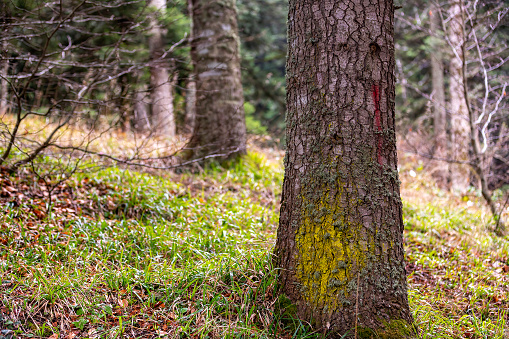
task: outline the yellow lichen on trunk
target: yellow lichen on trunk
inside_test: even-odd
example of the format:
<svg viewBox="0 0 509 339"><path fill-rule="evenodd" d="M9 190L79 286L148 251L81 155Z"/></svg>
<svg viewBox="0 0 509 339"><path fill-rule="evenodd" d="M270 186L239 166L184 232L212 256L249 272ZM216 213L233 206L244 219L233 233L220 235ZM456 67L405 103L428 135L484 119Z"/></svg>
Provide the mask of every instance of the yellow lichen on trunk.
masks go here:
<svg viewBox="0 0 509 339"><path fill-rule="evenodd" d="M340 309L351 304L349 296L356 289L358 272L365 268L368 259L366 254L375 253L375 234L363 232L363 224L353 224L344 217L338 217L341 207L331 205L337 199L330 199L328 194L317 203L317 210L323 213L317 218L305 208L302 218L303 222L296 235L295 242L299 255L296 275L301 284L300 288L307 301L315 307L323 308L331 311ZM302 196L303 206L310 206L306 199Z"/></svg>

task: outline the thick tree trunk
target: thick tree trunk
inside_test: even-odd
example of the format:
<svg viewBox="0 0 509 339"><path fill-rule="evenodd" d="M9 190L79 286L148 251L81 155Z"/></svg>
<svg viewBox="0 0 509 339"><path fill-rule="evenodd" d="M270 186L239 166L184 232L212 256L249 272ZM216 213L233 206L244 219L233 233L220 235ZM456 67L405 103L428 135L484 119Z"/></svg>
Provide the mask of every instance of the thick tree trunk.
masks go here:
<svg viewBox="0 0 509 339"><path fill-rule="evenodd" d="M451 132L452 158L457 161L464 162L469 162L469 143L470 143L468 110L465 97L464 84L462 73L464 57L462 47L464 40L462 6L458 0L450 5L449 14L450 18L448 30L447 34L453 51L449 67L450 79L450 87L449 91L450 95L451 123ZM470 174L469 165L453 163L450 167L452 188L463 193L467 191L470 181Z"/></svg>
<svg viewBox="0 0 509 339"><path fill-rule="evenodd" d="M279 270L280 300L289 300L298 316L329 333L330 337L353 336L358 331L359 337L405 338L411 336L412 317L409 310L404 260L402 207L399 191L395 131L395 93L393 25L394 21L393 1L376 2L328 0L290 0L288 21L289 47L287 63L287 149L280 221L275 252Z"/></svg>
<svg viewBox="0 0 509 339"><path fill-rule="evenodd" d="M225 158L231 158L246 151L246 131L243 104L243 94L241 80L238 37L235 0L191 0L192 4L193 32L193 39L191 51L196 82L196 110L195 125L192 138L188 146L192 149L193 157L200 157L212 154L223 154Z"/></svg>
<svg viewBox="0 0 509 339"><path fill-rule="evenodd" d="M149 41L150 56L152 64L150 68L151 76L150 80L151 90L152 116L153 126L157 134L169 137L175 137L175 124L173 108L173 96L171 80L168 71L169 65L163 57L164 51L163 31L155 17L151 21L151 25ZM150 6L161 12L166 10L166 0L150 0Z"/></svg>

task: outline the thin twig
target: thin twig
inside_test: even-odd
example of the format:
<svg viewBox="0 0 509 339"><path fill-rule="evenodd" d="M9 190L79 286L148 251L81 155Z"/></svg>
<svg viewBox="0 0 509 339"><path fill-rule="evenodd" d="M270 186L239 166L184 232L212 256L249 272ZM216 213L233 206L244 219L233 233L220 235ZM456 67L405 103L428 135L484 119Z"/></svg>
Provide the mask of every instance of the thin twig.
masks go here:
<svg viewBox="0 0 509 339"><path fill-rule="evenodd" d="M498 214L498 218L496 218L496 221L495 230L499 230L501 229L500 226L502 215L509 201L509 193L506 199L504 204L500 210L500 212Z"/></svg>
<svg viewBox="0 0 509 339"><path fill-rule="evenodd" d="M358 303L359 291L360 278L360 274L358 271L357 276L357 283L356 298L356 302L355 321L355 339L357 339L358 320L358 307L359 301Z"/></svg>

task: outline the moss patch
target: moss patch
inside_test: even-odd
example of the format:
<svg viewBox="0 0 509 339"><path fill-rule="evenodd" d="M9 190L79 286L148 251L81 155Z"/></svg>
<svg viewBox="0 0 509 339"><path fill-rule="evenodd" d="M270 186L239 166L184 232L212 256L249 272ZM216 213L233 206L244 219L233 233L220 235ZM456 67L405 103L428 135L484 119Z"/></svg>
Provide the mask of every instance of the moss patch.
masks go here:
<svg viewBox="0 0 509 339"><path fill-rule="evenodd" d="M274 308L275 314L279 314L280 315L284 318L290 317L292 318L296 318L297 314L297 306L291 302L291 301L286 295L282 294L281 294L276 301Z"/></svg>
<svg viewBox="0 0 509 339"><path fill-rule="evenodd" d="M403 320L392 320L388 322L384 322L384 330L377 330L377 338L386 339L407 339L416 338L416 332L414 326Z"/></svg>

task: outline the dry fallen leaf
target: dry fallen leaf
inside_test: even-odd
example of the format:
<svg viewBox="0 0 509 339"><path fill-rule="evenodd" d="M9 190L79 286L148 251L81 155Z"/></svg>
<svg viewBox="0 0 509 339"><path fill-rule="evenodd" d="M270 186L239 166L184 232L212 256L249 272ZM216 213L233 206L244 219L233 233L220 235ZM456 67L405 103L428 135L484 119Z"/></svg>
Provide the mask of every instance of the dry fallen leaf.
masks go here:
<svg viewBox="0 0 509 339"><path fill-rule="evenodd" d="M118 303L120 307L121 306L122 308L126 308L128 305L128 300L126 299L118 299Z"/></svg>
<svg viewBox="0 0 509 339"><path fill-rule="evenodd" d="M58 339L59 336L58 333L56 333L52 334L49 338L48 336L48 339Z"/></svg>
<svg viewBox="0 0 509 339"><path fill-rule="evenodd" d="M34 213L39 219L43 219L46 215L45 213L39 210L34 209Z"/></svg>

